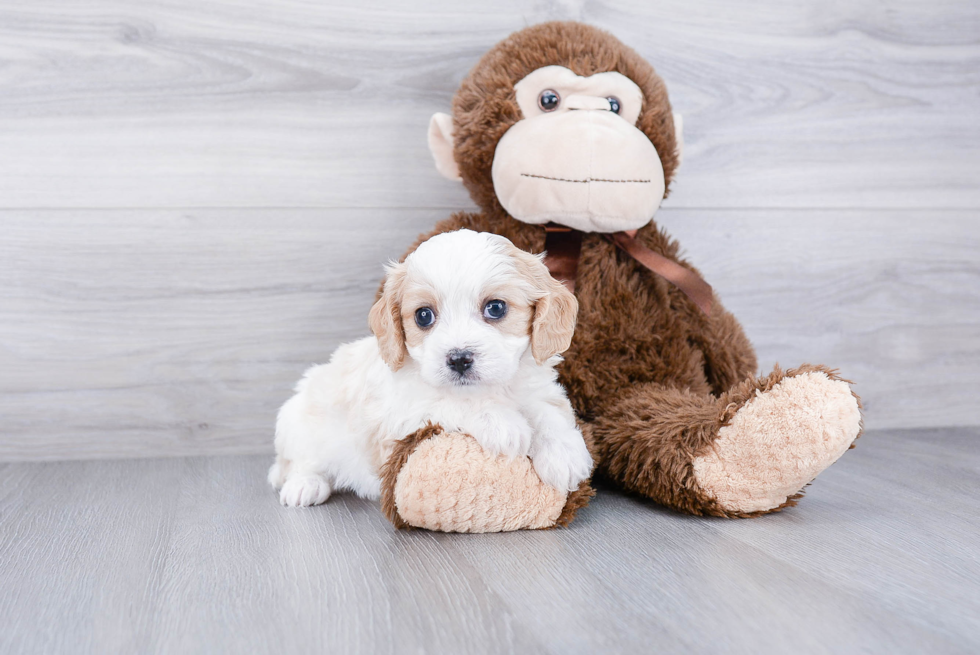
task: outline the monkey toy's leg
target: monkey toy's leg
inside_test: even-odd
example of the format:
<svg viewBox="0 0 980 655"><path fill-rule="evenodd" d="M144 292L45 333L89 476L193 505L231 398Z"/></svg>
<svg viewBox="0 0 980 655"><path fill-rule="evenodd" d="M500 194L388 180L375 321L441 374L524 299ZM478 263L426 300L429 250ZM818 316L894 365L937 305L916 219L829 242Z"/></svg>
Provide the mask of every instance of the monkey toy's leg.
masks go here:
<svg viewBox="0 0 980 655"><path fill-rule="evenodd" d="M784 372L778 369L762 379L747 379L719 396L703 395L651 384L632 387L593 423L592 430L599 452L599 472L625 488L643 494L660 503L691 514L742 517L768 513L795 504L805 486L849 448L861 433L860 404L847 383L826 367L804 366Z"/></svg>

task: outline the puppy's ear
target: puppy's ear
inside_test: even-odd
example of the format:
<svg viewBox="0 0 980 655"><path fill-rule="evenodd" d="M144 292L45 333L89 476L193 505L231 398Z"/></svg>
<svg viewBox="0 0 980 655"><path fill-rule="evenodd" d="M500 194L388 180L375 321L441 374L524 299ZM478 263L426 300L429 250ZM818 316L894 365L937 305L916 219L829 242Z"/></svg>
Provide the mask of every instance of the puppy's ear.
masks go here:
<svg viewBox="0 0 980 655"><path fill-rule="evenodd" d="M544 264L539 262L545 276L543 279L546 295L535 304L532 325L531 344L532 354L537 364L542 364L553 356L564 352L569 348L574 332L578 308L578 304L574 295L560 282L551 277Z"/></svg>
<svg viewBox="0 0 980 655"><path fill-rule="evenodd" d="M407 352L404 329L401 318L401 296L406 274L406 264L389 266L381 295L371 309L369 315L369 326L377 339L381 356L387 365L395 372L403 366Z"/></svg>
<svg viewBox="0 0 980 655"><path fill-rule="evenodd" d="M538 364L542 364L550 358L567 350L571 342L576 322L578 303L574 295L563 284L552 277L541 259L514 246L508 242L511 254L516 260L518 269L530 282L538 299L534 304L534 312L531 325L531 348L533 357Z"/></svg>

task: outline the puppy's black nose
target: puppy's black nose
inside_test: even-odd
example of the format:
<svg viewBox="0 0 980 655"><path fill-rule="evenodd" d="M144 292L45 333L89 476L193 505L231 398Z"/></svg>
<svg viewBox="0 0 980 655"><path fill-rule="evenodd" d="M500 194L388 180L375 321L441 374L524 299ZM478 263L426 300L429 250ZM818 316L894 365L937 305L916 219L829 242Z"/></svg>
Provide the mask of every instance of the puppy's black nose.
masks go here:
<svg viewBox="0 0 980 655"><path fill-rule="evenodd" d="M455 371L459 374L465 373L473 364L474 360L472 351L466 350L462 350L454 349L448 353L447 362L447 366Z"/></svg>

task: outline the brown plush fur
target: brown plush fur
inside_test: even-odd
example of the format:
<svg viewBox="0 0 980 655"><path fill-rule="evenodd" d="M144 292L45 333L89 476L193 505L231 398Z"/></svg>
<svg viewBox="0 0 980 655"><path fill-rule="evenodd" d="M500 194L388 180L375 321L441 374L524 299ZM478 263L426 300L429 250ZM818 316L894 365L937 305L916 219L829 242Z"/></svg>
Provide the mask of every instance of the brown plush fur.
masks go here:
<svg viewBox="0 0 980 655"><path fill-rule="evenodd" d="M596 421L595 431L604 436L601 455L602 471L606 477L629 489L691 514L730 517L746 517L768 512L744 513L726 511L699 489L694 477L692 461L710 448L721 428L727 425L739 409L760 392L769 391L782 380L813 371L823 372L832 380L842 380L835 371L823 366L805 365L785 372L777 366L771 374L761 378L747 378L719 396L698 394L684 390L655 385L636 388L625 394L611 411ZM792 505L803 495L802 491L771 511L775 512Z"/></svg>
<svg viewBox="0 0 980 655"><path fill-rule="evenodd" d="M835 376L829 369L806 367L754 380L757 365L754 351L737 320L716 300L709 318L677 288L636 262L598 234L584 234L575 293L580 305L577 328L559 374L585 430L600 473L621 486L678 510L696 515L745 516L725 511L696 483L691 462L713 444L721 427L759 390L766 390L785 377L816 369ZM541 253L545 242L545 227L522 223L507 215L495 197L490 168L498 139L521 117L514 95L513 85L536 68L557 63L581 75L615 70L635 81L644 92L644 104L637 126L651 139L661 157L668 187L677 162L673 120L664 84L647 62L606 32L576 23L547 23L520 31L489 51L464 81L454 101L455 158L470 194L482 209L480 213L459 213L440 223L409 250L434 234L463 228L500 234L528 252ZM693 266L678 257L678 245L652 222L638 231L637 239L648 248L693 270ZM776 510L795 503L796 495Z"/></svg>
<svg viewBox="0 0 980 655"><path fill-rule="evenodd" d="M491 176L492 161L497 143L506 131L523 117L516 100L514 85L533 71L545 65L561 65L582 76L611 71L618 72L633 80L641 89L645 100L636 126L650 138L661 158L667 187L678 164L673 118L664 82L641 56L608 33L582 24L570 22L552 22L531 27L513 34L486 53L463 82L453 101L455 156L463 181L475 202L489 213L504 213L494 192Z"/></svg>

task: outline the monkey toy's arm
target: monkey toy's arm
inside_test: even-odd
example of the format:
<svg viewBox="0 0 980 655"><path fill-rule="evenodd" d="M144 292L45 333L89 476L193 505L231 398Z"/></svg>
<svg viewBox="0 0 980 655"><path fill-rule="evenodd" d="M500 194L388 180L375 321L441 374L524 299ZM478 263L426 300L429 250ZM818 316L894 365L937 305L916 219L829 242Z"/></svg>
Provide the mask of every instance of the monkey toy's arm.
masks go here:
<svg viewBox="0 0 980 655"><path fill-rule="evenodd" d="M722 306L716 295L713 299L710 314L706 315L695 303L684 297L680 289L672 286L661 278L656 283L683 301L671 303L673 309L683 315L683 322L698 328L692 330L688 337L701 352L704 358L704 371L713 395L717 396L727 391L735 385L757 374L757 361L754 349L737 319ZM696 268L680 256L680 245L661 229L646 229L639 232L637 239L646 247L662 256L669 258L700 276Z"/></svg>
<svg viewBox="0 0 980 655"><path fill-rule="evenodd" d="M715 396L720 395L738 383L757 374L757 359L753 348L737 319L715 300L706 330L699 334L695 339L705 358L705 371Z"/></svg>

